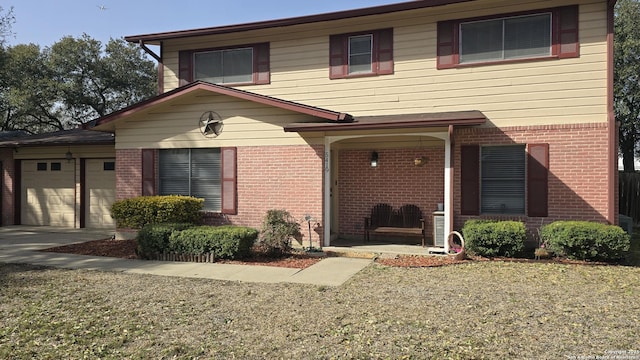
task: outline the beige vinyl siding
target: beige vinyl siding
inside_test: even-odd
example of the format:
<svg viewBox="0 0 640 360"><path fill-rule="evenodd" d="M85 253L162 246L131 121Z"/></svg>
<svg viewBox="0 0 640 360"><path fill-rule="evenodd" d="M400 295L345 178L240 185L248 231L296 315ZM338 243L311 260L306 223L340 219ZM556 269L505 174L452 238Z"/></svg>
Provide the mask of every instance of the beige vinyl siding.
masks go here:
<svg viewBox="0 0 640 360"><path fill-rule="evenodd" d="M606 99L606 1L580 0L580 58L532 61L507 64L484 65L442 70L436 70L436 29L438 21L513 12L575 4L575 1L510 1L486 0L426 9L349 19L317 24L300 25L284 29L270 29L223 35L167 41L164 48L165 80L166 91L177 87L178 50L205 48L270 41L271 47L271 84L239 87L245 90L360 116L467 110L480 110L490 118L489 126L539 125L544 124L605 122L607 118ZM394 27L394 52L395 74L383 76L330 80L328 67L329 35L341 33L376 29ZM281 131L279 137L291 142L295 136ZM269 124L282 124L290 119L283 117ZM246 130L258 130L249 126ZM242 127L233 130L243 132Z"/></svg>
<svg viewBox="0 0 640 360"><path fill-rule="evenodd" d="M310 121L315 119L309 116L224 95L208 94L207 95L189 96L170 106L157 107L151 112L140 113L118 125L118 132L116 148L120 149L135 148L192 148L238 146L299 145L311 142L322 142L321 135L303 139L296 133L285 133L282 127L288 123ZM201 114L208 111L214 111L223 118L224 126L222 134L217 137L205 137L198 126Z"/></svg>

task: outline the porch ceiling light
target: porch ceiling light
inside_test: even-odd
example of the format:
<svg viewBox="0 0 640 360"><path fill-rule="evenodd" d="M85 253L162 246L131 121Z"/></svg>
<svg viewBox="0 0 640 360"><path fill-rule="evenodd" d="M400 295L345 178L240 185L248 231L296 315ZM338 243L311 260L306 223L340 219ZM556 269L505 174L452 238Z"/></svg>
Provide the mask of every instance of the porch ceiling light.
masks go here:
<svg viewBox="0 0 640 360"><path fill-rule="evenodd" d="M374 168L378 166L378 153L375 151L371 153L371 157L370 166Z"/></svg>
<svg viewBox="0 0 640 360"><path fill-rule="evenodd" d="M67 161L71 161L73 159L73 155L69 149L65 154L65 158Z"/></svg>

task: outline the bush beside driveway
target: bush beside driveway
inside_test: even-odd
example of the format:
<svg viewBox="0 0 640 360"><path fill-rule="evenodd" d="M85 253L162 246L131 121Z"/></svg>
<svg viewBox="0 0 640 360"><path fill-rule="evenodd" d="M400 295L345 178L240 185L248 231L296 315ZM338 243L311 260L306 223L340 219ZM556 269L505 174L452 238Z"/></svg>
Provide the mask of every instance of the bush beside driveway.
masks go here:
<svg viewBox="0 0 640 360"><path fill-rule="evenodd" d="M0 317L4 320L0 332L0 358L237 358L482 358L509 358L530 359L604 355L609 351L639 350L637 330L640 319L640 269L635 267L570 265L546 263L520 263L489 261L433 268L396 268L373 264L339 288L290 284L259 284L84 271L59 270L22 265L0 264Z"/></svg>

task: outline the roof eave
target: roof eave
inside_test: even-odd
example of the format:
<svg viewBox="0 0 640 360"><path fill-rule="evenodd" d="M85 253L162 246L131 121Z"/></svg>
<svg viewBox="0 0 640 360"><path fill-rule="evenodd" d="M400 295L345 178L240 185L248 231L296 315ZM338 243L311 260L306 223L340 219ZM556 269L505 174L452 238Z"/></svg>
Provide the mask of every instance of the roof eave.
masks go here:
<svg viewBox="0 0 640 360"><path fill-rule="evenodd" d="M376 15L409 10L441 6L472 1L476 0L419 0L393 4L371 7L313 15L304 16L239 24L233 25L167 32L127 36L125 38L126 41L137 43L147 43L159 45L160 41L180 38L222 34L232 33L273 28L336 20L366 16Z"/></svg>
<svg viewBox="0 0 640 360"><path fill-rule="evenodd" d="M292 102L276 98L258 94L220 85L213 84L200 81L197 81L165 93L105 116L96 121L96 130L104 130L108 124L119 119L133 115L147 109L197 90L203 90L215 93L279 108L312 116L331 121L352 121L352 116L348 114L329 110Z"/></svg>
<svg viewBox="0 0 640 360"><path fill-rule="evenodd" d="M351 123L338 123L312 124L298 123L290 124L284 127L284 132L318 132L335 131L358 130L377 130L404 129L434 127L445 127L450 125L459 126L476 126L486 124L486 117L480 118L476 118L449 120L441 119L443 120L421 121L392 122L370 123L355 122Z"/></svg>

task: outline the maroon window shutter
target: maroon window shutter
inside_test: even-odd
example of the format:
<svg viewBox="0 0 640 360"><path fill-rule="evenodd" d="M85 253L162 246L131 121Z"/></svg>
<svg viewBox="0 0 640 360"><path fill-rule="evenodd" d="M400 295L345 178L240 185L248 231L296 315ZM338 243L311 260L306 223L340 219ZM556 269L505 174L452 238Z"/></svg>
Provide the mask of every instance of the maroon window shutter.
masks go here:
<svg viewBox="0 0 640 360"><path fill-rule="evenodd" d="M346 43L346 36L342 35L334 35L330 37L330 79L344 78L347 74L347 67L346 65L348 62L346 58L347 54Z"/></svg>
<svg viewBox="0 0 640 360"><path fill-rule="evenodd" d="M457 23L453 21L446 21L444 22L439 22L437 28L437 69L443 69L455 67L458 62L458 52L457 48L458 44L457 37L458 37L457 30Z"/></svg>
<svg viewBox="0 0 640 360"><path fill-rule="evenodd" d="M548 180L549 158L549 144L528 144L527 186L528 216L533 217L548 217Z"/></svg>
<svg viewBox="0 0 640 360"><path fill-rule="evenodd" d="M142 196L150 196L155 195L155 149L142 149Z"/></svg>
<svg viewBox="0 0 640 360"><path fill-rule="evenodd" d="M254 62L255 62L254 66L255 70L254 75L254 84L270 84L270 43L262 43L254 46Z"/></svg>
<svg viewBox="0 0 640 360"><path fill-rule="evenodd" d="M394 70L393 53L393 28L378 31L374 36L374 40L376 44L375 48L377 53L376 60L377 58L377 74L393 74Z"/></svg>
<svg viewBox="0 0 640 360"><path fill-rule="evenodd" d="M480 147L477 145L468 145L464 146L461 146L461 215L479 215L480 211L480 201L479 188L480 184L479 157Z"/></svg>
<svg viewBox="0 0 640 360"><path fill-rule="evenodd" d="M226 214L233 215L237 214L237 148L233 147L226 147L221 149L221 156L222 178L221 199L222 206L221 213Z"/></svg>
<svg viewBox="0 0 640 360"><path fill-rule="evenodd" d="M554 12L556 19L556 28L557 30L555 38L557 48L556 53L560 58L579 57L579 8L577 4L572 6L569 6L557 8Z"/></svg>
<svg viewBox="0 0 640 360"><path fill-rule="evenodd" d="M183 86L188 84L193 81L193 51L179 51L179 86Z"/></svg>

